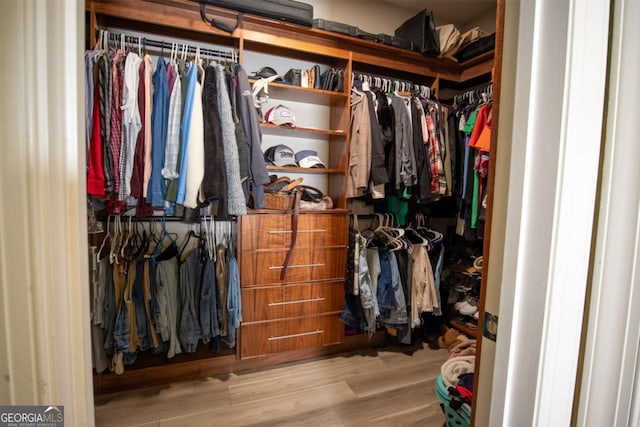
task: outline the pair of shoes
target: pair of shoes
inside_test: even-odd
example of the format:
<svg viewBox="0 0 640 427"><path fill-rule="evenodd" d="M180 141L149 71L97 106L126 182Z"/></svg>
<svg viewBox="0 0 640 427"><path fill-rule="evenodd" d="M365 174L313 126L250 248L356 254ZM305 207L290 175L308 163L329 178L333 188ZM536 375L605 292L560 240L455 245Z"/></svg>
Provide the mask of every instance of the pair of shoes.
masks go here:
<svg viewBox="0 0 640 427"><path fill-rule="evenodd" d="M446 332L438 338L438 346L443 349L448 349L449 347L457 342L457 338L460 333L456 329L452 328L447 328Z"/></svg>
<svg viewBox="0 0 640 427"><path fill-rule="evenodd" d="M478 310L477 306L471 304L465 300L464 301L460 301L454 304L454 308L461 314L471 316L473 316Z"/></svg>

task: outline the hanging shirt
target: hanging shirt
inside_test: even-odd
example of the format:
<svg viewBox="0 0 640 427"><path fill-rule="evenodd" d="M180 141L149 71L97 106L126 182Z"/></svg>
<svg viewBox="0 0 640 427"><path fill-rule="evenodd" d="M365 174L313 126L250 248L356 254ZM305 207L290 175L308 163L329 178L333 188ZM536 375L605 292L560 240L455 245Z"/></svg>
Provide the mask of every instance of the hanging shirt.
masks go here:
<svg viewBox="0 0 640 427"><path fill-rule="evenodd" d="M87 194L105 198L105 179L103 165L103 154L101 134L101 119L99 107L99 95L100 91L97 84L94 88L94 93L91 119L93 122L91 127L90 144L88 155L87 188Z"/></svg>
<svg viewBox="0 0 640 427"><path fill-rule="evenodd" d="M472 131L469 144L472 147L487 152L490 150L491 129L491 105L487 104L478 109L477 118Z"/></svg>
<svg viewBox="0 0 640 427"><path fill-rule="evenodd" d="M395 96L392 99L392 104L395 116L395 134L396 166L396 189L399 190L402 185L409 187L415 185L417 181L415 155L413 144L412 126L410 113L406 98Z"/></svg>
<svg viewBox="0 0 640 427"><path fill-rule="evenodd" d="M187 157L186 184L186 188L183 206L194 209L198 207L198 196L204 174L204 132L202 96L202 82L196 79L194 95L193 110L192 109L189 137ZM195 70L202 72L199 74L204 78L204 70L198 65Z"/></svg>
<svg viewBox="0 0 640 427"><path fill-rule="evenodd" d="M125 61L123 104L123 125L126 130L126 140L122 142L126 149L125 165L123 182L124 186L123 196L126 198L131 195L131 181L135 156L135 151L138 134L142 126L138 105L139 68L142 60L136 53L129 53Z"/></svg>
<svg viewBox="0 0 640 427"><path fill-rule="evenodd" d="M441 143L441 134L438 128L437 115L437 109L433 102L428 103L428 112L426 115L426 122L429 139L429 155L431 171L431 189L432 193L442 195L446 194L447 185L442 158L444 153L443 153L442 149L445 145Z"/></svg>
<svg viewBox="0 0 640 427"><path fill-rule="evenodd" d="M166 183L162 176L161 171L164 160L168 115L168 82L165 67L165 62L163 57L159 57L153 77L154 90L153 97L153 103L151 121L152 133L151 174L147 200L154 208L163 209L166 193Z"/></svg>
<svg viewBox="0 0 640 427"><path fill-rule="evenodd" d="M111 91L110 132L111 138L108 140L111 153L112 167L114 183L113 188L115 194L119 195L121 181L120 168L120 160L122 141L122 112L121 108L122 102L122 90L123 92L121 61L123 57L123 52L119 49L113 56L111 62L111 78L112 82Z"/></svg>
<svg viewBox="0 0 640 427"><path fill-rule="evenodd" d="M94 68L96 64L96 58L102 52L98 50L92 50L85 52L85 109L86 145L87 153L90 153L90 141L92 134L94 107L94 97L96 93L94 89L95 82L94 77Z"/></svg>
<svg viewBox="0 0 640 427"><path fill-rule="evenodd" d="M113 164L110 145L109 143L110 139L111 101L111 65L108 53L105 53L98 58L96 62L96 67L98 67L98 78L100 111L100 136L103 153L102 159L103 161L103 168L105 179L105 194L113 194Z"/></svg>
<svg viewBox="0 0 640 427"><path fill-rule="evenodd" d="M148 193L148 185L151 175L152 137L152 83L152 61L150 55L144 55L144 81L145 91L144 95L145 99L144 103L145 107L144 116L144 121L145 125L144 130L144 162L143 185L143 196L146 200Z"/></svg>
<svg viewBox="0 0 640 427"><path fill-rule="evenodd" d="M182 105L182 96L181 77L177 75L173 84L170 97L169 107L168 130L166 147L165 152L165 162L162 171L163 177L167 179L174 179L178 178L177 167L178 155L180 144L180 128ZM178 71L176 62L173 60L169 67L175 68L176 75Z"/></svg>
<svg viewBox="0 0 640 427"><path fill-rule="evenodd" d="M181 137L180 150L179 175L178 182L178 190L176 200L176 204L184 204L186 192L187 178L187 167L188 145L190 141L189 134L191 130L191 118L194 106L194 100L198 69L196 63L189 63L186 78L186 93L184 105L184 110L180 127L180 133Z"/></svg>

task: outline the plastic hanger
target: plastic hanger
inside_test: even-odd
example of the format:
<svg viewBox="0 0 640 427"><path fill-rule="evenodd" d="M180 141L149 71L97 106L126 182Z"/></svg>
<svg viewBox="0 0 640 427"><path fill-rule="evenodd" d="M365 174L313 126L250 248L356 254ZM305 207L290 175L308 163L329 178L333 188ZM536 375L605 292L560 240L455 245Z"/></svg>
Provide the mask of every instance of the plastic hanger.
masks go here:
<svg viewBox="0 0 640 427"><path fill-rule="evenodd" d="M101 245L97 252L97 260L99 261L101 258L101 254L106 244L107 240L111 240L110 229L110 224L111 216L110 214L107 218L107 225L105 235L104 237Z"/></svg>
<svg viewBox="0 0 640 427"><path fill-rule="evenodd" d="M163 233L154 251L153 257L158 261L161 261L169 259L178 255L178 249L176 243L177 235L174 233L169 233L166 227L166 214L162 216L162 227ZM165 249L162 248L165 239L169 239L169 243Z"/></svg>

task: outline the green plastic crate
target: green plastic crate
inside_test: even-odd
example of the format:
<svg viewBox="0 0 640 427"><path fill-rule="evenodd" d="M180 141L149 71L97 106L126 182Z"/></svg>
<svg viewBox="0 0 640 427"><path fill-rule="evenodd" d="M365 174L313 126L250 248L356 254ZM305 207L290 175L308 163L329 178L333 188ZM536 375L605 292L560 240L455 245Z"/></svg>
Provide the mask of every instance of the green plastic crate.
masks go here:
<svg viewBox="0 0 640 427"><path fill-rule="evenodd" d="M443 381L441 374L437 376L435 389L437 397L441 402L441 406L445 415L447 427L466 427L470 426L471 418L471 408L469 404L464 404L457 410L450 407L450 396L448 390Z"/></svg>

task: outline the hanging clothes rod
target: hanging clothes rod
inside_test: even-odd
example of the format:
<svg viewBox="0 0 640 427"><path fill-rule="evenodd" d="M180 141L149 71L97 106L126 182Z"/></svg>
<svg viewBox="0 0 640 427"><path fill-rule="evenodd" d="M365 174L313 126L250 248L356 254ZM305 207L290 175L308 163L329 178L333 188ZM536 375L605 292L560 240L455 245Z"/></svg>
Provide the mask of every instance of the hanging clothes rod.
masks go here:
<svg viewBox="0 0 640 427"><path fill-rule="evenodd" d="M357 72L352 72L352 88L358 82L366 82L371 87L377 87L386 92L396 91L397 92L418 92L423 96L430 97L432 89L426 85L418 85L409 80L394 78L367 73Z"/></svg>
<svg viewBox="0 0 640 427"><path fill-rule="evenodd" d="M161 56L170 55L174 49L178 56L183 54L188 55L195 55L199 53L201 56L213 59L223 59L230 60L234 62L238 62L238 51L235 49L227 49L223 50L210 48L201 46L192 42L170 42L151 37L136 35L124 32L112 32L105 30L98 30L98 44L107 43L108 45L127 46L132 50L139 49L145 53L150 46L156 51L160 49Z"/></svg>
<svg viewBox="0 0 640 427"><path fill-rule="evenodd" d="M493 83L489 83L488 85L484 85L471 89L469 89L462 93L455 96L454 99L454 103L458 103L460 99L464 100L468 100L472 102L476 100L482 100L486 101L492 99L493 91Z"/></svg>

